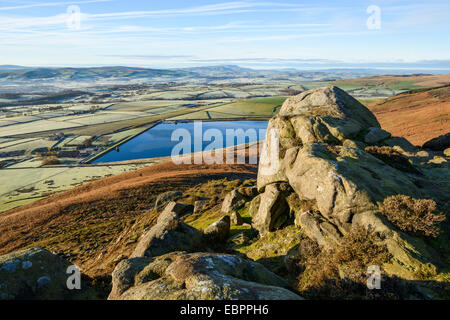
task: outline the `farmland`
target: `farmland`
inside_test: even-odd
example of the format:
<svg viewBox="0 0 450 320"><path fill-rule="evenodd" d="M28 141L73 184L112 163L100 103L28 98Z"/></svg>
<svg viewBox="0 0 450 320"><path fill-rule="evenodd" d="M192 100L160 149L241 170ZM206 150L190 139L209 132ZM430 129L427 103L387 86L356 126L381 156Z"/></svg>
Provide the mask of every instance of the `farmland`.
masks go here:
<svg viewBox="0 0 450 320"><path fill-rule="evenodd" d="M64 88L47 91L33 87L16 92L17 86L5 85L0 96L0 166L1 170L0 211L26 204L95 179L133 170L153 163L157 160L147 160L136 163L125 163L107 166L90 166L89 162L163 121L266 120L276 114L286 98L308 89L331 85L336 85L349 92L363 103L373 106L375 112L381 108L377 103L388 97L410 90L436 86L450 82L448 75L434 76L423 75L405 76L389 76L347 79L336 74L318 73L304 74L289 72L280 73L260 72L249 78L249 70L242 75L237 71L230 72L230 79L212 77L209 71L198 71L199 78L173 82L169 81L135 84L133 79L128 84L106 85L97 83L92 87L71 87L73 82L64 82ZM61 82L54 81L54 85L61 86ZM329 80L332 74L337 80ZM184 71L177 75L187 76Z"/></svg>

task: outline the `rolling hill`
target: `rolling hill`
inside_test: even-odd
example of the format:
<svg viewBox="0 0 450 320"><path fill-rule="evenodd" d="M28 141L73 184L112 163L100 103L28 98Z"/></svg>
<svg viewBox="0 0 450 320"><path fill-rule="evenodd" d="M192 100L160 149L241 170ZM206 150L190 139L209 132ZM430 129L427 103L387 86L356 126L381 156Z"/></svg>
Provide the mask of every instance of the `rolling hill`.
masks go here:
<svg viewBox="0 0 450 320"><path fill-rule="evenodd" d="M450 132L450 85L429 89L425 89L415 90L400 94L368 105L369 109L374 113L384 129L390 132L395 136L400 136L405 138L415 145L420 146L431 139ZM431 85L431 81L439 81L430 79L421 81Z"/></svg>

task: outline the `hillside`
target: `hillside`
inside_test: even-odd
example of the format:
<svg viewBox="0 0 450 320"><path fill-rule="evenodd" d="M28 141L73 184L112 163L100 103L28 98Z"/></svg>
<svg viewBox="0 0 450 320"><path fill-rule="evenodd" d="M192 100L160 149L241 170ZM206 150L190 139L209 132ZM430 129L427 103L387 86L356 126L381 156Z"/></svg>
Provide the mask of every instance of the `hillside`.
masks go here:
<svg viewBox="0 0 450 320"><path fill-rule="evenodd" d="M403 137L409 140L414 145L421 146L431 139L450 132L450 86L445 86L427 90L419 90L401 94L368 105L369 109L373 112L384 129L390 132L395 136ZM426 83L431 84L430 79L420 83Z"/></svg>
<svg viewBox="0 0 450 320"><path fill-rule="evenodd" d="M168 161L131 172L106 178L0 214L0 266L0 280L11 284L0 293L11 299L24 297L60 299L63 294L44 290L47 296L28 291L27 282L35 286L41 271L52 265L77 264L101 298L128 300L160 300L183 299L193 300L234 299L240 300L333 299L447 299L450 259L449 191L450 187L449 152L416 149L406 141L385 131L371 111L338 87L331 86L306 91L285 101L278 114L270 119L268 129L276 129L282 138L277 145L279 165L272 168L274 145L265 139L260 165L176 165ZM373 291L367 289L367 269L376 265L382 272L382 289ZM443 98L447 93L438 90L428 94ZM16 264L32 268L35 272L26 272ZM50 276L55 277L62 269L56 267ZM70 298L78 297L63 289ZM14 281L20 275L26 282ZM35 257L31 265L27 259ZM39 262L35 255L43 256Z"/></svg>
<svg viewBox="0 0 450 320"><path fill-rule="evenodd" d="M405 88L407 89L412 87L410 86L423 87L436 87L445 85L450 84L450 74L430 75L432 74L416 74L412 75L387 75L368 77L363 77L358 79L338 80L334 84L338 86L343 85L352 85L384 87L395 87L399 89Z"/></svg>
<svg viewBox="0 0 450 320"><path fill-rule="evenodd" d="M256 178L257 165L176 165L168 161L138 170L98 180L34 203L11 210L0 214L0 255L19 249L37 246L65 255L91 275L103 274L102 268L108 269L108 264L119 254L111 244L117 238L118 234L139 219L144 220L142 227L146 224L152 225L155 216L147 212L153 208L157 195L169 190L187 191L192 196L194 186L206 183L210 187L206 192L218 194L220 200L224 198L219 194L222 189L229 191L237 183L230 182L229 187L227 181L252 179ZM100 254L106 254L106 250L110 257L101 263L97 263L93 260ZM124 244L131 240L129 236L118 244L125 246L120 248L125 251L135 242Z"/></svg>
<svg viewBox="0 0 450 320"><path fill-rule="evenodd" d="M110 78L126 78L130 79L139 78L151 78L164 76L169 77L182 77L192 74L188 72L179 70L167 70L151 69L124 67L119 66L115 67L106 67L84 68L44 68L22 69L5 69L8 71L0 71L0 79L5 80L40 80L44 79L63 80L75 80Z"/></svg>

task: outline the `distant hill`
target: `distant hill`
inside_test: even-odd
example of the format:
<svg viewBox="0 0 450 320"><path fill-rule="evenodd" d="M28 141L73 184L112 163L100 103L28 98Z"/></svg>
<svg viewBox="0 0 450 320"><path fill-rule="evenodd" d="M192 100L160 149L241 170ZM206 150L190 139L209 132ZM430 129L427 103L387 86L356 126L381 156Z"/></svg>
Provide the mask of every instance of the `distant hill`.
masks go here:
<svg viewBox="0 0 450 320"><path fill-rule="evenodd" d="M374 113L384 129L390 132L395 136L404 137L417 146L421 146L431 139L450 132L450 85L429 89L420 89L397 95L368 105L369 109ZM430 79L422 81L430 85L436 83L437 79Z"/></svg>
<svg viewBox="0 0 450 320"><path fill-rule="evenodd" d="M334 83L338 86L347 84L358 85L371 86L369 85L378 86L395 86L399 88L404 88L409 89L413 87L435 87L450 84L450 74L430 75L432 74L412 74L408 75L389 75L366 77L356 79L340 80Z"/></svg>
<svg viewBox="0 0 450 320"><path fill-rule="evenodd" d="M75 80L109 78L150 78L167 76L168 77L180 77L193 75L187 71L177 70L165 70L155 69L137 68L117 66L118 67L106 67L84 68L46 68L24 69L4 71L0 71L0 79L17 80L55 79L56 80Z"/></svg>
<svg viewBox="0 0 450 320"><path fill-rule="evenodd" d="M294 69L260 70L242 67L235 65L226 65L206 66L187 68L159 69L119 66L75 68L65 67L61 68L43 67L28 67L9 65L2 65L0 69L0 81L33 81L37 80L74 81L123 80L140 80L145 81L152 80L173 81L195 79L205 79L209 80L224 79L248 78L293 81L325 81L366 77L360 79L358 83L378 83L382 81L406 82L420 79L426 83L421 86L426 86L429 81L435 79L445 79L432 86L450 83L450 75L433 76L429 75L369 77L382 72L374 70L355 69L303 71ZM346 84L347 80L341 80L344 82L335 85ZM354 84L356 80L348 80Z"/></svg>
<svg viewBox="0 0 450 320"><path fill-rule="evenodd" d="M0 65L0 71L7 71L14 70L18 70L31 69L28 67L26 67L14 65Z"/></svg>

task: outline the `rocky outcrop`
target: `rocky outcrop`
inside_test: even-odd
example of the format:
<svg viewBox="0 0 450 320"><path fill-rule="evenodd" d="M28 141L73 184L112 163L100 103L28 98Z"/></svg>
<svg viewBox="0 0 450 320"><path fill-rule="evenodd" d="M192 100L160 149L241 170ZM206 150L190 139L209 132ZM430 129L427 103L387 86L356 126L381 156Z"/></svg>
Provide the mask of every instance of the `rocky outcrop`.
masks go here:
<svg viewBox="0 0 450 320"><path fill-rule="evenodd" d="M191 209L191 207L174 202L170 202L158 218L157 223L147 232L140 239L131 257L152 257L162 255L174 251L181 251L195 252L203 247L203 236L201 232L183 222L179 217Z"/></svg>
<svg viewBox="0 0 450 320"><path fill-rule="evenodd" d="M410 163L394 163L400 160L398 155L391 161L388 155L378 157L365 151L367 146L396 146L396 142L401 142L400 150L405 153L414 151L415 147L381 129L374 115L363 105L343 91L335 87L327 87L308 91L285 101L279 114L270 120L261 160L262 164L268 163L277 170L268 171L266 166L260 164L257 183L258 189L261 193L259 208L256 214L252 216L253 225L263 234L274 229L288 217L289 209L279 189L279 185L288 184L296 194L300 200L310 203L310 209L289 208L295 211L295 222L304 229L306 234L325 247L331 247L337 245L341 236L346 234L356 225L384 230L384 238L395 260L405 268L418 271L425 263L438 263L438 258L421 240L413 238L397 230L378 216L379 202L392 195L403 194L419 198L430 198L430 193L417 182L423 178L419 170L411 170ZM275 131L278 136L278 144L274 144L271 131ZM270 158L271 150L279 150L278 157ZM278 166L273 166L273 161L278 162ZM410 248L422 248L416 250Z"/></svg>
<svg viewBox="0 0 450 320"><path fill-rule="evenodd" d="M208 253L198 253L190 254L179 252L174 252L154 259L150 258L138 258L121 261L112 274L113 287L109 300L243 300L300 300L299 296L286 289L287 285L286 281L268 270L260 264L232 255Z"/></svg>
<svg viewBox="0 0 450 320"><path fill-rule="evenodd" d="M0 257L0 300L47 300L80 299L95 299L96 297L94 293L86 283L80 281L80 287L69 287L67 283L72 284L70 276L75 274L75 269L71 269L72 264L56 255L53 254L46 250L38 248L32 248L11 253Z"/></svg>

